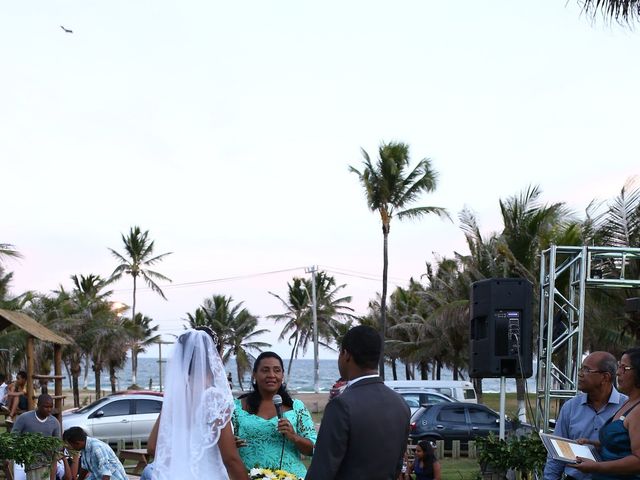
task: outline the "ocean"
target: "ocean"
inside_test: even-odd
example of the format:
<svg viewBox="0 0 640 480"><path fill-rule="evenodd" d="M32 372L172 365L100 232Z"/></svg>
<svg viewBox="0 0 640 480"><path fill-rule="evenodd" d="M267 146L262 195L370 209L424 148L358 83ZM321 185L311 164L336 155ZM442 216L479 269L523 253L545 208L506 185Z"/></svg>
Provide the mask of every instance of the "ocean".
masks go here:
<svg viewBox="0 0 640 480"><path fill-rule="evenodd" d="M293 361L291 374L287 379L287 385L290 390L301 392L314 392L314 364L313 359L297 359ZM138 357L138 375L137 382L139 386L156 390L160 388L159 376L160 372L158 358L146 358ZM336 359L320 359L319 364L319 386L321 392L328 392L339 376L338 368ZM131 383L131 367L129 359L124 368L117 372L117 382L118 390L125 390ZM499 379L488 378L483 380L483 392L500 392ZM232 359L225 365L227 373L231 373L234 390L239 388L236 376L236 361ZM109 375L106 370L101 377L101 390L110 391ZM506 392L516 392L515 379L507 379ZM535 392L536 385L535 376L527 380L529 392ZM90 370L87 385L89 389L94 389L95 382L93 372ZM404 368L403 364L397 364L398 380L404 380ZM393 381L392 370L388 365L385 370L385 378ZM453 378L451 372L443 369L441 378L449 380ZM244 389L250 388L249 375L247 374L243 380ZM71 388L68 376L64 381L64 388ZM167 365L163 359L162 370L164 375ZM285 372L289 362L285 360ZM82 388L83 384L82 376L79 381Z"/></svg>

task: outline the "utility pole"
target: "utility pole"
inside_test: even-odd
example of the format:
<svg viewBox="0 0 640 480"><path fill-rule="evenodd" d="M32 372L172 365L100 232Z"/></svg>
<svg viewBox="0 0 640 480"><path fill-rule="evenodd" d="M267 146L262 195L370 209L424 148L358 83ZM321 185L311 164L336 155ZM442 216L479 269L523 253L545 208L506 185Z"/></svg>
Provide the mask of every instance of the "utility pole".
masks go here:
<svg viewBox="0 0 640 480"><path fill-rule="evenodd" d="M314 265L305 269L305 273L311 273L312 293L312 306L313 328L314 352L314 392L319 394L319 369L318 346L318 335L317 312L316 276L317 266Z"/></svg>

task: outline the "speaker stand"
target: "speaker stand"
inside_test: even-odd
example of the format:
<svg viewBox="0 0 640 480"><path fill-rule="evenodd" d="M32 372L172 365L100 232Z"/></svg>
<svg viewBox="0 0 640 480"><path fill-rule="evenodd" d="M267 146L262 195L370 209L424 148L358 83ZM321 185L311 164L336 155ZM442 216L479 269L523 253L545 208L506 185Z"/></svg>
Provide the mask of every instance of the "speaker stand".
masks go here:
<svg viewBox="0 0 640 480"><path fill-rule="evenodd" d="M506 377L502 376L500 379L500 403L499 436L500 440L505 440L505 421L506 399Z"/></svg>

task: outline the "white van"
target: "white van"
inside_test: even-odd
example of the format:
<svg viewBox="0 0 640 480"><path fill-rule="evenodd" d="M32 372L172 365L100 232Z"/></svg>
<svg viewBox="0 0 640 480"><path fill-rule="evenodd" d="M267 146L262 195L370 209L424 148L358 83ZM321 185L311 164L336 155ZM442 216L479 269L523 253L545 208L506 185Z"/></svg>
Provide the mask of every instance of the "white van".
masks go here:
<svg viewBox="0 0 640 480"><path fill-rule="evenodd" d="M477 397L472 382L466 381L442 380L403 380L401 381L385 381L384 383L390 388L397 391L422 389L425 390L438 392L446 395L460 402L477 403Z"/></svg>

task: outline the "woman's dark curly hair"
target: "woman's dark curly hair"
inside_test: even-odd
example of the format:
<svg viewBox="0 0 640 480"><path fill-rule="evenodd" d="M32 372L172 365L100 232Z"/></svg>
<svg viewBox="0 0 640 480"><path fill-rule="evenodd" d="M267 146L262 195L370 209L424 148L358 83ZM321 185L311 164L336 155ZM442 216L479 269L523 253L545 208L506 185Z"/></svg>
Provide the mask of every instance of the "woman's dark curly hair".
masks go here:
<svg viewBox="0 0 640 480"><path fill-rule="evenodd" d="M239 397L241 399L245 399L248 413L257 414L262 398L258 389L257 384L254 379L252 382L252 391ZM252 370L254 374L258 371L260 362L266 358L276 358L279 362L284 372L284 367L282 358L274 352L267 351L261 353L255 360ZM283 404L293 409L293 400L286 389L286 385L283 383L279 388L278 393L282 398Z"/></svg>
<svg viewBox="0 0 640 480"><path fill-rule="evenodd" d="M634 383L635 387L640 387L640 347L635 347L626 350L621 355L628 355L631 365L629 366L633 367Z"/></svg>

